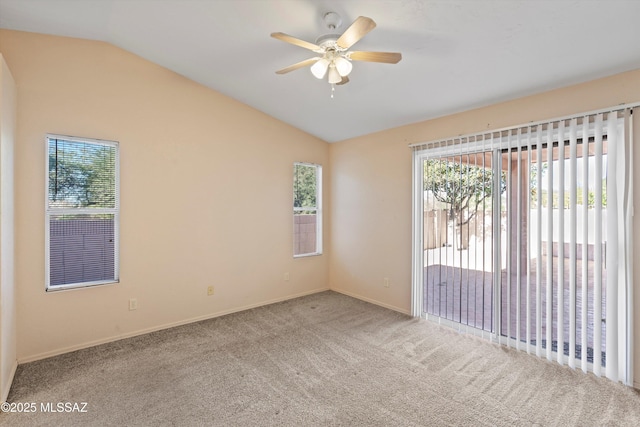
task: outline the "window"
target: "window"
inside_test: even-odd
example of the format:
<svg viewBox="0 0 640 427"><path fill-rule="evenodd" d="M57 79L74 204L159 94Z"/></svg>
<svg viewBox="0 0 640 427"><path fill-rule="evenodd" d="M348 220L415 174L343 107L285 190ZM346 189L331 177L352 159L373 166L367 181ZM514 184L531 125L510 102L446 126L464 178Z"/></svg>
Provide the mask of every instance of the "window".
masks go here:
<svg viewBox="0 0 640 427"><path fill-rule="evenodd" d="M118 244L119 236L119 158L117 142L95 140L53 135L47 135L46 207L45 211L46 253L46 291L97 285L118 282L119 276Z"/></svg>
<svg viewBox="0 0 640 427"><path fill-rule="evenodd" d="M321 206L322 194L322 167L318 165L302 163L295 163L294 166L293 208L294 224L294 257L304 256L317 255L322 254L322 210Z"/></svg>

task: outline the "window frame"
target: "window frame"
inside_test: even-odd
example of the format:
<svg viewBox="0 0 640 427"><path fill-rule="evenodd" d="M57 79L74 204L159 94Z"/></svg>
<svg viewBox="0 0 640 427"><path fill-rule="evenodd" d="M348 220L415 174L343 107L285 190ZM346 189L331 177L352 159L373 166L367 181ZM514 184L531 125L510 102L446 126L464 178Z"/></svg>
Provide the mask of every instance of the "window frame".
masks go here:
<svg viewBox="0 0 640 427"><path fill-rule="evenodd" d="M45 222L45 291L50 292L91 287L119 283L120 271L119 249L120 237L120 155L119 142L115 141L47 133L45 137L45 190L44 194L45 210L44 218ZM51 241L50 222L52 215L66 215L72 215L93 214L111 214L114 218L114 279L91 281L54 285L50 284L51 263L50 252ZM114 147L115 151L115 203L113 208L57 208L49 206L49 159L50 141L57 140Z"/></svg>
<svg viewBox="0 0 640 427"><path fill-rule="evenodd" d="M305 162L294 162L293 175L295 184L295 175L297 166L311 167L315 168L316 176L316 203L315 208L303 207L295 207L295 194L292 195L293 217L293 222L294 228L293 233L293 258L301 258L322 255L323 251L322 224L323 220L322 209L322 165ZM314 252L296 254L295 245L296 241L295 222L296 212L315 211L316 217L316 247Z"/></svg>

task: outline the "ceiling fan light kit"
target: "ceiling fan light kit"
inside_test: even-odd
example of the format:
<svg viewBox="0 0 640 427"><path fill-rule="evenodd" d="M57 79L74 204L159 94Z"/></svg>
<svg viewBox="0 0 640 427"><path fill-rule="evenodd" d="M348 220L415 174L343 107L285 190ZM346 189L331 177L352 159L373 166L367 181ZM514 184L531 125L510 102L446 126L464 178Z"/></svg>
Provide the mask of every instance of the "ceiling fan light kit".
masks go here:
<svg viewBox="0 0 640 427"><path fill-rule="evenodd" d="M342 35L336 34L328 34L318 37L315 44L302 40L280 32L271 34L271 36L282 41L316 52L319 56L297 63L275 72L279 75L310 65L310 70L314 77L321 79L327 78L328 83L332 86L332 98L335 89L334 85L341 85L349 82L349 76L353 67L352 61L363 61L395 64L400 61L402 57L400 53L386 52L366 52L348 51L351 47L369 32L375 28L376 24L371 18L360 16L349 26ZM326 27L331 31L339 28L342 22L341 18L336 12L328 12L323 17Z"/></svg>
<svg viewBox="0 0 640 427"><path fill-rule="evenodd" d="M328 69L330 63L329 62L326 58L319 58L317 62L310 67L310 69L313 75L318 79L322 79L325 75Z"/></svg>
<svg viewBox="0 0 640 427"><path fill-rule="evenodd" d="M337 57L334 61L335 68L336 68L339 74L343 77L347 76L351 73L353 65L352 64L349 59L346 58L341 56L342 57Z"/></svg>
<svg viewBox="0 0 640 427"><path fill-rule="evenodd" d="M342 81L342 77L339 73L334 65L330 65L328 73L328 81L330 84L334 84L339 83Z"/></svg>

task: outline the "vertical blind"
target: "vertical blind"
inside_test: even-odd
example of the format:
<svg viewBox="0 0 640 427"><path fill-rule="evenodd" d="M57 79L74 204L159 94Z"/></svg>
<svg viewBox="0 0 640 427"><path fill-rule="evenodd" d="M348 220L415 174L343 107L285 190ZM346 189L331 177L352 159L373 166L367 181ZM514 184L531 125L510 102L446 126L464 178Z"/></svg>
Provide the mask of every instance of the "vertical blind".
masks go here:
<svg viewBox="0 0 640 427"><path fill-rule="evenodd" d="M631 211L632 207L631 130L631 107L585 114L485 133L413 145L414 155L414 239L412 313L486 335L500 342L548 359L632 385L632 339L630 327L632 319Z"/></svg>

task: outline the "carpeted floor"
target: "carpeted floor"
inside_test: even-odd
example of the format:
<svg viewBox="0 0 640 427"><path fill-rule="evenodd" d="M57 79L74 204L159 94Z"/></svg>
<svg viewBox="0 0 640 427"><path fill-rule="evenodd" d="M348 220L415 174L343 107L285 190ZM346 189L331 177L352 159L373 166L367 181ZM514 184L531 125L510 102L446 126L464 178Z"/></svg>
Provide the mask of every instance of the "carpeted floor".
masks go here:
<svg viewBox="0 0 640 427"><path fill-rule="evenodd" d="M8 401L14 405L35 403L36 413L0 413L0 426L165 426L321 426L330 425L363 426L489 425L494 426L569 425L640 425L640 392L509 349L330 291L91 348L19 366ZM45 412L67 402L71 404L61 409L87 410L83 412Z"/></svg>

